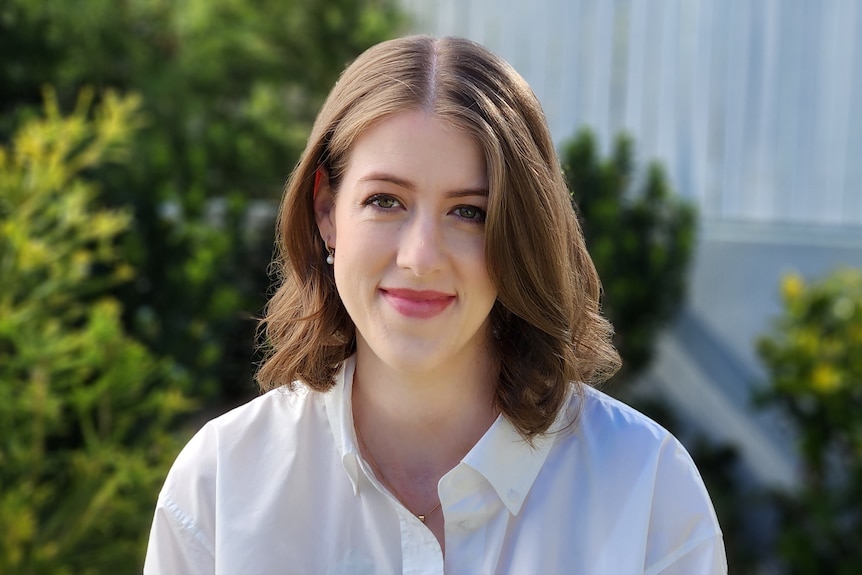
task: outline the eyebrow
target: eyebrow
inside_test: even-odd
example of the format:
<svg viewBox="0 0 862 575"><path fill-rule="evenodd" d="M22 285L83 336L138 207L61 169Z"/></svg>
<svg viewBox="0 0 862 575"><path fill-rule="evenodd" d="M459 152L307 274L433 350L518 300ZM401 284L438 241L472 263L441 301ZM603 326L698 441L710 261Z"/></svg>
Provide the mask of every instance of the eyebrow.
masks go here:
<svg viewBox="0 0 862 575"><path fill-rule="evenodd" d="M388 173L379 172L375 172L361 177L358 182L360 183L373 182L387 182L412 191L416 191L416 186L410 181ZM488 196L489 193L487 188L481 187L479 188L471 188L455 190L446 192L445 196L451 198L456 198L472 196Z"/></svg>

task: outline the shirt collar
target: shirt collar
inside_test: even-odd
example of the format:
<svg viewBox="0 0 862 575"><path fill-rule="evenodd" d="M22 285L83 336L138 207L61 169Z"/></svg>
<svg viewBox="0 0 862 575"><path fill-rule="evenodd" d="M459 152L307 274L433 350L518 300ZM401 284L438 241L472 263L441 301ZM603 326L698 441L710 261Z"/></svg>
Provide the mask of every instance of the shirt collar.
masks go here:
<svg viewBox="0 0 862 575"><path fill-rule="evenodd" d="M461 462L478 471L492 486L500 499L513 515L518 514L558 435L565 427L568 420L568 408L572 391L570 387L567 397L554 422L546 433L534 438L532 446L527 442L511 422L501 414L476 445Z"/></svg>
<svg viewBox="0 0 862 575"><path fill-rule="evenodd" d="M554 422L547 432L534 439L530 446L508 419L500 415L477 443L461 461L479 472L492 486L503 503L514 516L518 514L555 441L558 433L565 428L572 388ZM335 378L335 386L325 394L325 405L335 444L353 488L355 494L359 494L360 456L355 433L352 408L352 386L355 367L355 355L345 360Z"/></svg>
<svg viewBox="0 0 862 575"><path fill-rule="evenodd" d="M325 405L330 427L335 443L337 451L341 457L343 465L351 482L355 494L358 494L360 466L359 459L359 452L355 434L352 407L352 386L355 367L355 356L351 356L344 361L341 368L335 376L335 384L325 395Z"/></svg>

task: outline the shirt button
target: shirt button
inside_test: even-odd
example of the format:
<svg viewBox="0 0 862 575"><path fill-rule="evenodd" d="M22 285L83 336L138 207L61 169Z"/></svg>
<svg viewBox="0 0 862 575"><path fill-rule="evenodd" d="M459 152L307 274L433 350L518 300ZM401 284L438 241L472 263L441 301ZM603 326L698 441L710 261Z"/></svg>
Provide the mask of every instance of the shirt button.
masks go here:
<svg viewBox="0 0 862 575"><path fill-rule="evenodd" d="M474 526L472 522L467 520L464 520L459 523L460 527L465 530L472 530Z"/></svg>
<svg viewBox="0 0 862 575"><path fill-rule="evenodd" d="M518 500L519 496L519 492L513 489L510 489L507 494L509 500L514 502L514 501Z"/></svg>

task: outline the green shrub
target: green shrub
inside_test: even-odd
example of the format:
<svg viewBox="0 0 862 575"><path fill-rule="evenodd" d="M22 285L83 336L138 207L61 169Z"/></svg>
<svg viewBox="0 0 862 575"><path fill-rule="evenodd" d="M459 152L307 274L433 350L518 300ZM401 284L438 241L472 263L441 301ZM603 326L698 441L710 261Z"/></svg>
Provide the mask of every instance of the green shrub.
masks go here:
<svg viewBox="0 0 862 575"><path fill-rule="evenodd" d="M777 495L781 515L779 549L790 573L819 573L854 574L862 572L862 271L845 269L808 285L798 275L790 274L783 279L781 287L784 308L771 333L759 339L758 350L769 374L769 384L758 397L762 405L778 409L795 428L802 467L802 485L798 492Z"/></svg>
<svg viewBox="0 0 862 575"><path fill-rule="evenodd" d="M615 343L623 359L623 368L614 381L628 381L645 369L653 355L656 336L683 302L689 264L695 241L696 214L693 205L674 194L660 165L656 163L649 165L644 180L637 180L632 139L624 136L617 138L611 157L605 160L598 157L595 140L590 132L582 131L562 148L561 160L572 195L572 201L583 226L587 246L598 270L603 286L603 308L616 330Z"/></svg>
<svg viewBox="0 0 862 575"><path fill-rule="evenodd" d="M0 572L22 574L138 573L156 494L178 445L166 432L175 416L191 406L181 391L189 385L171 362L156 357L123 330L120 303L106 290L133 277L133 271L117 249L117 238L130 224L129 212L94 207L95 188L81 174L109 161L128 161L129 143L139 122L137 97L120 98L108 93L90 120L86 94L73 114L63 118L51 93L47 100L47 118L28 121L14 134L10 148L0 148L0 439Z"/></svg>
<svg viewBox="0 0 862 575"><path fill-rule="evenodd" d="M157 354L170 356L194 375L195 394L199 397L250 395L254 390L252 379L254 317L264 305L269 282L266 272L272 249L271 227L256 236L247 232L246 215L250 198L278 201L284 181L297 160L319 106L345 64L365 48L394 34L400 20L395 0L271 0L137 1L96 0L58 1L6 0L0 8L0 51L15 57L0 58L0 142L6 139L10 127L40 104L42 83L55 85L61 104L71 106L82 85L140 94L144 124L133 136L130 161L117 170L103 165L89 174L103 183L99 203L126 208L133 219L122 238L122 250L136 271L135 281L117 286L115 294L122 302L125 327Z"/></svg>

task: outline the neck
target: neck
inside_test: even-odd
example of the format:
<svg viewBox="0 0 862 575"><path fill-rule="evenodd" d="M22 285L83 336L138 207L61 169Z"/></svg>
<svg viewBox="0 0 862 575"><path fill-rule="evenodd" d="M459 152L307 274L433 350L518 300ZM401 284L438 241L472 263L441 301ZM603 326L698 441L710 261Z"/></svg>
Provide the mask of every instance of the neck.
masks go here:
<svg viewBox="0 0 862 575"><path fill-rule="evenodd" d="M361 432L366 446L389 479L395 481L424 478L439 478L459 462L488 429L497 416L494 401L497 367L487 355L459 363L431 373L404 373L389 368L370 351L360 344L357 351L357 359L353 385L353 409L355 425Z"/></svg>

